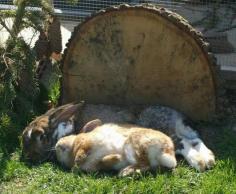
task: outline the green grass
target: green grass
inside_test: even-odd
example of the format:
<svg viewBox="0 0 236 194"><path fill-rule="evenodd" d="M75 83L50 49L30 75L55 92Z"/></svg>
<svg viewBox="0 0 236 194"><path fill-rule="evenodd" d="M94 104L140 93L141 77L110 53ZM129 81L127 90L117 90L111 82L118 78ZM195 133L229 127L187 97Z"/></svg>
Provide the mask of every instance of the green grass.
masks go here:
<svg viewBox="0 0 236 194"><path fill-rule="evenodd" d="M206 126L202 136L210 147L215 152L217 159L217 164L213 169L202 173L198 173L184 162L180 159L178 166L173 172L160 170L155 173L147 173L138 177L133 177L119 178L113 173L83 174L74 174L63 169L55 164L47 163L37 166L28 166L19 160L20 156L20 149L15 142L11 147L6 143L0 142L0 194L11 193L84 193L130 193L139 194L144 193L148 194L157 193L191 193L195 194L208 193L214 194L227 193L231 194L236 193L236 132L233 132L229 127L221 125L213 127Z"/></svg>

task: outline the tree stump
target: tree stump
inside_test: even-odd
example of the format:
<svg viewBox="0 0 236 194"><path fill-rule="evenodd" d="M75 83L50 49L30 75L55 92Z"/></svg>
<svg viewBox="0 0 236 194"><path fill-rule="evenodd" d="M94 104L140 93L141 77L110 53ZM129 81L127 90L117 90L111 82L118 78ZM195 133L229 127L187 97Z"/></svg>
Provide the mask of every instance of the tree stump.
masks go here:
<svg viewBox="0 0 236 194"><path fill-rule="evenodd" d="M214 115L216 108L216 92L215 69L213 57L208 52L208 45L203 39L200 33L194 30L184 18L166 9L152 6L132 6L122 5L122 6L110 8L99 12L92 16L76 27L68 44L64 55L62 69L63 73L62 86L62 94L61 98L63 104L74 101L84 100L89 103L96 104L133 105L150 105L159 104L168 106L176 109L184 113L194 120L205 120L209 119Z"/></svg>

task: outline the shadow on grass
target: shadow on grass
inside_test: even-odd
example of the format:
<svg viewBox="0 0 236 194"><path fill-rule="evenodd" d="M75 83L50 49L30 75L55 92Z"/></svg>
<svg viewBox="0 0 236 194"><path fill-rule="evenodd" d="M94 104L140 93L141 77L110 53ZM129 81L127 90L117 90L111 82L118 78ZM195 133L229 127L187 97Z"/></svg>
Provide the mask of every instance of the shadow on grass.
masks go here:
<svg viewBox="0 0 236 194"><path fill-rule="evenodd" d="M0 153L1 154L0 157L0 180L3 178L7 163L7 162L9 159L10 158L9 155L4 154L6 153Z"/></svg>
<svg viewBox="0 0 236 194"><path fill-rule="evenodd" d="M230 118L217 123L202 123L198 126L199 128L200 135L206 145L212 150L216 157L216 160L230 160L236 170L236 132L232 129L234 124L236 123L236 119L232 118Z"/></svg>
<svg viewBox="0 0 236 194"><path fill-rule="evenodd" d="M19 149L19 140L18 136L21 134L19 129L23 128L21 126L15 123L8 120L7 121L3 121L2 117L1 119L0 126L0 181L3 177L7 166L8 161L11 159L12 154L16 152L17 149Z"/></svg>
<svg viewBox="0 0 236 194"><path fill-rule="evenodd" d="M113 170L104 170L97 172L87 172L79 170L74 171L72 170L63 168L60 164L54 163L54 169L63 172L73 174L74 176L78 176L82 178L85 177L90 177L93 179L116 178L115 179L127 178L129 179L131 178L136 180L148 178L152 177L155 178L163 174L165 174L165 176L172 176L173 174L172 170L171 170L167 168L160 167L156 169L152 170L149 170L145 172L139 173L140 172L132 174L134 175L128 176L124 176L126 177L119 176L119 171Z"/></svg>
<svg viewBox="0 0 236 194"><path fill-rule="evenodd" d="M20 145L14 144L12 146L11 142L11 140L8 145L4 144L2 144L2 139L0 139L1 143L0 148L0 180L4 177L4 173L7 167L7 164L8 162L11 158L11 154L14 153L19 146ZM11 145L9 145L10 143Z"/></svg>

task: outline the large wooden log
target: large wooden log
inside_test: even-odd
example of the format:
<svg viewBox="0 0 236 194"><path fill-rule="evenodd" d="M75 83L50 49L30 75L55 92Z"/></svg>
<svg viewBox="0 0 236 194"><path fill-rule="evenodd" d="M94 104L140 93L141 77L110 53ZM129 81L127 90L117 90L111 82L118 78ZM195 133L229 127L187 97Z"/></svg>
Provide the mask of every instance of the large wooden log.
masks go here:
<svg viewBox="0 0 236 194"><path fill-rule="evenodd" d="M178 15L163 8L146 6L123 6L111 8L100 12L92 16L75 28L74 32L68 44L68 48L65 52L62 69L63 73L62 86L62 104L73 101L82 100L95 104L110 104L129 105L142 104L147 105L160 104L169 106L183 112L195 120L206 120L210 118L214 115L216 107L216 97L213 58L212 60L207 49L208 45L203 40L201 34L194 30L185 19Z"/></svg>

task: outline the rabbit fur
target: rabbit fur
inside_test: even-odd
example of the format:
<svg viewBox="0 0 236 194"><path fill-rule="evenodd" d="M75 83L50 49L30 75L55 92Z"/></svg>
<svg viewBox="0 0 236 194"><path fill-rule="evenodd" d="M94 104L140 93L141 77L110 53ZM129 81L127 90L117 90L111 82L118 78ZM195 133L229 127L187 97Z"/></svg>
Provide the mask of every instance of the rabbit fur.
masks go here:
<svg viewBox="0 0 236 194"><path fill-rule="evenodd" d="M102 124L99 122L100 126L93 125L94 129L86 133L81 133L78 135L72 135L60 139L55 146L57 158L60 163L69 168L73 167L88 172L95 172L101 170L116 170L120 171L120 176L124 176L139 172L145 171L149 169L155 169L159 166L163 166L171 169L176 167L177 161L176 163L174 145L170 137L159 131L126 124L116 124L112 123Z"/></svg>
<svg viewBox="0 0 236 194"><path fill-rule="evenodd" d="M74 122L74 118L76 115L81 104L68 104L59 107L55 109L51 109L44 114L40 116L35 118L24 130L22 134L22 155L24 159L33 163L42 162L49 159L53 157L53 149L58 139L67 135L77 133L75 129Z"/></svg>
<svg viewBox="0 0 236 194"><path fill-rule="evenodd" d="M32 161L43 161L51 156L54 152L56 142L62 137L72 134L76 134L82 131L83 126L88 122L95 119L100 119L104 123L129 123L138 125L147 128L158 129L173 139L175 145L176 153L182 155L190 165L199 171L203 171L214 166L215 162L215 157L212 151L206 146L193 126L189 119L179 112L171 108L163 106L134 107L130 108L107 105L93 105L82 102L77 104L68 104L49 111L43 115L37 118L28 125L24 131L22 136L23 142L23 156L24 156Z"/></svg>

